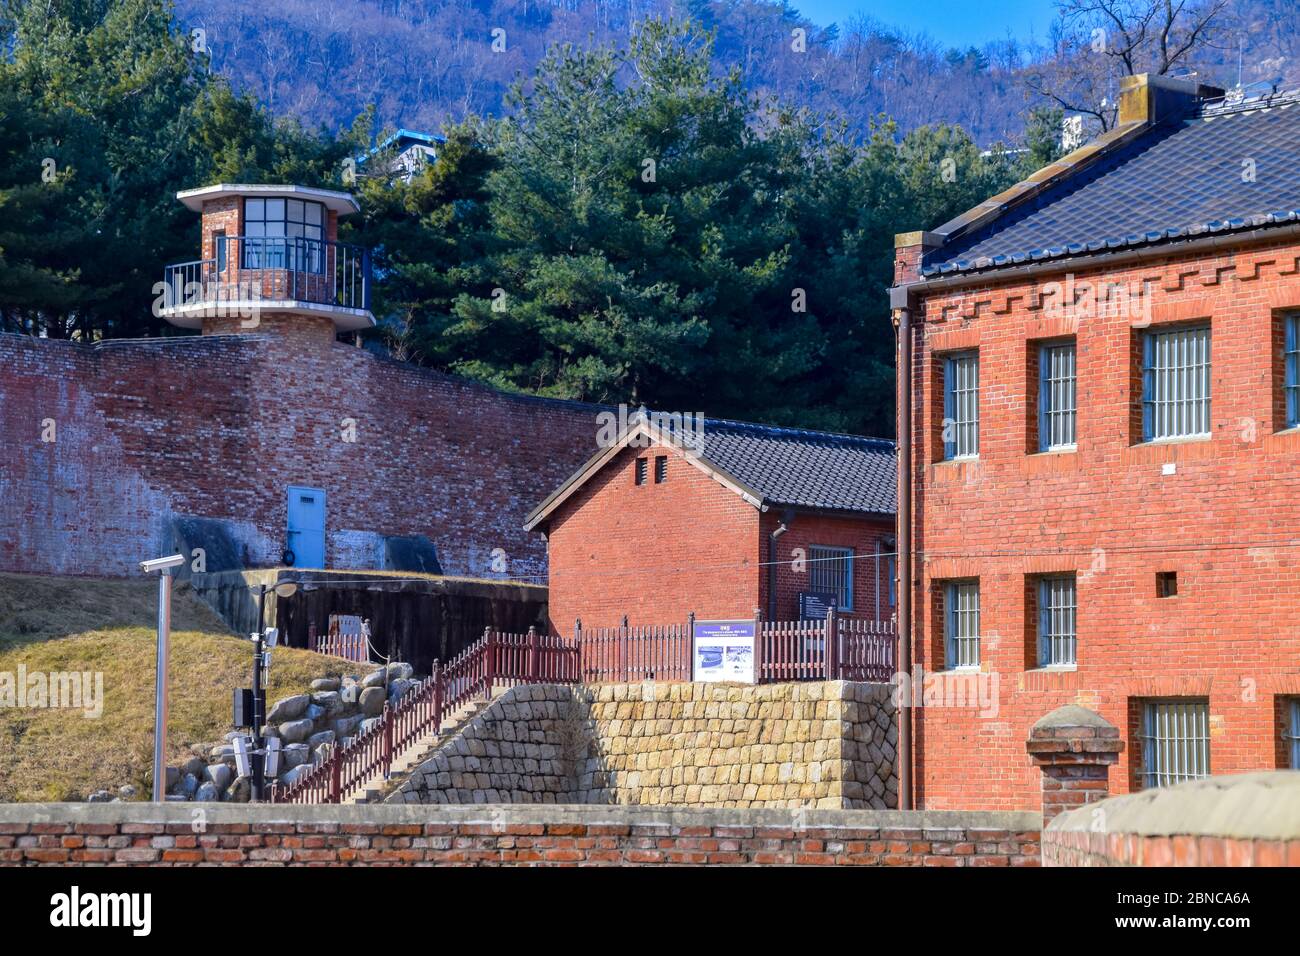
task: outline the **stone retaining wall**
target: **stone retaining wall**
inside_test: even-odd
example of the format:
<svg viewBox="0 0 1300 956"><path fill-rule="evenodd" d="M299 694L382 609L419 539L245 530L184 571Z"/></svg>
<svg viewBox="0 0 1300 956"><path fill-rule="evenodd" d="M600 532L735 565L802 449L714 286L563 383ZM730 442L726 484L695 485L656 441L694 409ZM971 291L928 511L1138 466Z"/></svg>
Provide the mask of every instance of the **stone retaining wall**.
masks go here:
<svg viewBox="0 0 1300 956"><path fill-rule="evenodd" d="M17 804L0 806L0 864L274 865L463 864L479 865L646 864L889 866L1034 866L1038 864L1038 814L941 811L667 809L650 807L536 806L457 807L348 805L318 806L224 804L220 805L124 804Z"/></svg>
<svg viewBox="0 0 1300 956"><path fill-rule="evenodd" d="M554 685L513 687L413 774L389 802L424 803L567 803L742 807L888 808L896 805L894 712L889 685L834 681L753 686L692 683L613 684L575 687Z"/></svg>
<svg viewBox="0 0 1300 956"><path fill-rule="evenodd" d="M1042 834L1043 865L1052 866L1300 866L1300 771L1276 771L1216 776L1181 785L1110 798L1057 816Z"/></svg>

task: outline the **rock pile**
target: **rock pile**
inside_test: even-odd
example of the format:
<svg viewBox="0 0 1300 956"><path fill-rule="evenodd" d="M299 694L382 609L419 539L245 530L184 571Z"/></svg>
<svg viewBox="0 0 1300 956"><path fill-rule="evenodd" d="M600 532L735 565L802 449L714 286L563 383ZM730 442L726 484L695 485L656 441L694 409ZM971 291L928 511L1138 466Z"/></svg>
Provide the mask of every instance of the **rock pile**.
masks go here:
<svg viewBox="0 0 1300 956"><path fill-rule="evenodd" d="M410 664L394 663L361 676L328 677L314 680L308 693L278 699L269 708L262 736L281 740L281 752L278 781L285 786L293 783L330 755L333 749L376 725L386 703L395 704L417 683ZM167 768L166 792L168 801L247 802L251 794L251 778L237 775L234 740L244 732L232 730L222 741L191 746L191 756L181 764ZM91 794L88 802L111 802L136 798L135 788L126 785L115 792L102 789Z"/></svg>

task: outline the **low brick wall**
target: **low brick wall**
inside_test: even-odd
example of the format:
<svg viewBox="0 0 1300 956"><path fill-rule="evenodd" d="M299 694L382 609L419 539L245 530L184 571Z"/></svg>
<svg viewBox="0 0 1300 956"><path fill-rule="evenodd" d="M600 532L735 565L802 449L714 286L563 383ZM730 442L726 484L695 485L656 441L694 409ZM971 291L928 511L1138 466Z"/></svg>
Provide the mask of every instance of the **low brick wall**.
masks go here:
<svg viewBox="0 0 1300 956"><path fill-rule="evenodd" d="M751 686L690 683L609 684L577 687L553 685L514 687L465 727L461 734L418 768L389 801L412 803L560 803L748 807L890 808L896 805L894 709L890 685L832 681Z"/></svg>
<svg viewBox="0 0 1300 956"><path fill-rule="evenodd" d="M1278 771L1218 776L1181 785L1110 798L1057 816L1042 833L1043 864L1049 866L1300 866L1300 771Z"/></svg>
<svg viewBox="0 0 1300 956"><path fill-rule="evenodd" d="M199 808L190 804L15 804L0 806L0 865L123 864L145 865L415 865L468 864L473 865L648 864L886 866L1037 866L1040 816L1030 813L939 811L667 809L644 807L551 806L435 806L361 805L317 806L222 804Z"/></svg>

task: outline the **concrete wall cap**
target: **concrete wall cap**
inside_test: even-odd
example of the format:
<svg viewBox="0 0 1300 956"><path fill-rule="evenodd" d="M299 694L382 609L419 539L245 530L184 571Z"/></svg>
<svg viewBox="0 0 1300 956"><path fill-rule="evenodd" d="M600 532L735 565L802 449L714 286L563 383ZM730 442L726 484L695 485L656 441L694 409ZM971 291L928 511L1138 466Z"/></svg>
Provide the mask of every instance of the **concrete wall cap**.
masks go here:
<svg viewBox="0 0 1300 956"><path fill-rule="evenodd" d="M1086 708L1072 704L1057 708L1037 720L1031 728L1031 736L1044 736L1061 737L1060 730L1071 728L1087 728L1094 731L1118 731L1116 727L1100 715ZM1086 736L1099 736L1095 732Z"/></svg>
<svg viewBox="0 0 1300 956"><path fill-rule="evenodd" d="M1285 770L1215 776L1166 788L1155 788L1132 794L1109 798L1059 815L1049 824L1048 831L1094 831L1100 819L1104 832L1156 836L1203 836L1263 840L1300 840L1300 771Z"/></svg>

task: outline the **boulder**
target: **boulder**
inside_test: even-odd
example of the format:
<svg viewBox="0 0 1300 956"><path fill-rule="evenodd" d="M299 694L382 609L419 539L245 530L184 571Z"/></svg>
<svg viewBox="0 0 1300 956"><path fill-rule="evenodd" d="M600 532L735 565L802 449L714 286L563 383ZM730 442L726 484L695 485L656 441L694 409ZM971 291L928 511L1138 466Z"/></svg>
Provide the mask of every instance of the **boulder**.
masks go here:
<svg viewBox="0 0 1300 956"><path fill-rule="evenodd" d="M340 680L333 678L321 678L311 681L310 688L313 692L328 692L337 691L340 686Z"/></svg>
<svg viewBox="0 0 1300 956"><path fill-rule="evenodd" d="M310 747L304 743L296 743L284 748L281 753L281 768L286 771L310 761Z"/></svg>
<svg viewBox="0 0 1300 956"><path fill-rule="evenodd" d="M343 702L339 691L327 691L319 693L313 695L313 704L321 709L328 714L333 714L342 709Z"/></svg>
<svg viewBox="0 0 1300 956"><path fill-rule="evenodd" d="M271 725L267 725L262 728L262 736L264 739L279 738L280 734L277 728Z"/></svg>
<svg viewBox="0 0 1300 956"><path fill-rule="evenodd" d="M221 798L221 792L212 781L208 781L201 784L194 796L194 801L205 802L218 802Z"/></svg>
<svg viewBox="0 0 1300 956"><path fill-rule="evenodd" d="M267 716L268 723L278 724L284 722L294 720L302 716L311 702L310 695L302 694L283 698L275 703Z"/></svg>
<svg viewBox="0 0 1300 956"><path fill-rule="evenodd" d="M322 718L326 713L325 708L313 703L309 705L304 713L303 718L314 722Z"/></svg>
<svg viewBox="0 0 1300 956"><path fill-rule="evenodd" d="M295 783L313 769L312 764L302 764L287 771L280 777L280 781L283 785L288 786Z"/></svg>
<svg viewBox="0 0 1300 956"><path fill-rule="evenodd" d="M360 695L363 689L359 682L354 682L344 686L340 692L340 702L345 706L357 704Z"/></svg>
<svg viewBox="0 0 1300 956"><path fill-rule="evenodd" d="M370 673L361 681L361 687L366 688L383 687L387 682L387 678L385 669L381 668Z"/></svg>
<svg viewBox="0 0 1300 956"><path fill-rule="evenodd" d="M197 777L201 777L208 763L198 757L192 757L183 764L180 769L180 774L191 774Z"/></svg>
<svg viewBox="0 0 1300 956"><path fill-rule="evenodd" d="M227 760L233 760L235 751L233 745L227 744L222 744L212 748L209 754L209 762L223 762Z"/></svg>
<svg viewBox="0 0 1300 956"><path fill-rule="evenodd" d="M314 750L324 744L332 744L335 740L335 733L331 730L327 730L311 735L306 742L310 748Z"/></svg>
<svg viewBox="0 0 1300 956"><path fill-rule="evenodd" d="M137 791L135 787L129 784L118 787L118 795L124 799L131 799L136 795Z"/></svg>
<svg viewBox="0 0 1300 956"><path fill-rule="evenodd" d="M410 679L400 678L391 682L388 687L388 697L389 701L395 703L401 699L410 689L414 685Z"/></svg>
<svg viewBox="0 0 1300 956"><path fill-rule="evenodd" d="M377 716L382 712L386 695L382 686L368 686L361 694L359 701L360 708L363 715L369 717Z"/></svg>
<svg viewBox="0 0 1300 956"><path fill-rule="evenodd" d="M170 792L175 789L180 781L182 769L175 767L166 767L165 786L166 791Z"/></svg>
<svg viewBox="0 0 1300 956"><path fill-rule="evenodd" d="M111 792L105 789L101 789L91 793L87 799L87 802L94 803L104 803L111 802L113 798Z"/></svg>
<svg viewBox="0 0 1300 956"><path fill-rule="evenodd" d="M279 725L280 739L286 744L304 741L313 731L313 721L306 719L287 721Z"/></svg>
<svg viewBox="0 0 1300 956"><path fill-rule="evenodd" d="M388 665L388 680L403 679L409 679L413 677L414 673L414 669L410 664L397 662Z"/></svg>
<svg viewBox="0 0 1300 956"><path fill-rule="evenodd" d="M189 799L193 798L199 787L199 779L195 774L187 773L182 778L179 788L179 792Z"/></svg>
<svg viewBox="0 0 1300 956"><path fill-rule="evenodd" d="M361 720L361 716L349 716L351 717L338 718L332 722L331 727L336 736L336 740L340 741L353 736L356 734Z"/></svg>
<svg viewBox="0 0 1300 956"><path fill-rule="evenodd" d="M229 794L229 800L233 802L245 803L249 802L251 795L251 779L245 776L241 776L236 779L232 785Z"/></svg>
<svg viewBox="0 0 1300 956"><path fill-rule="evenodd" d="M205 780L214 784L219 791L224 791L231 783L235 775L230 766L224 763L216 763L205 768Z"/></svg>

